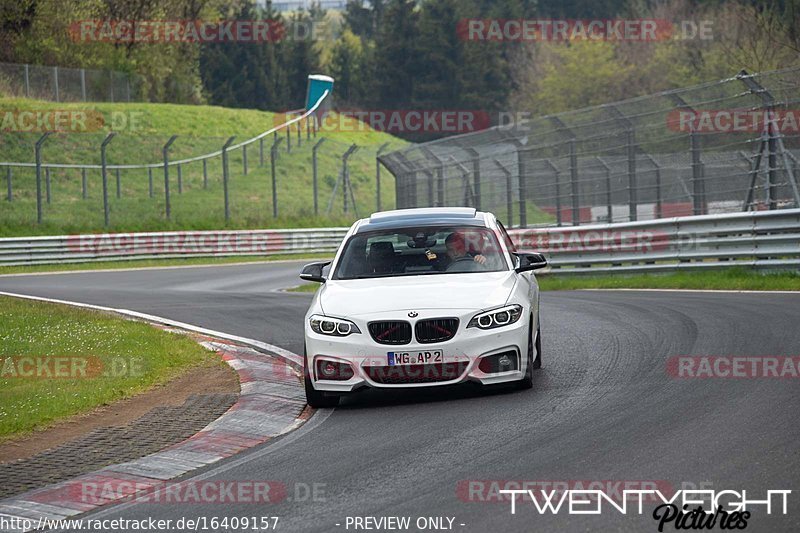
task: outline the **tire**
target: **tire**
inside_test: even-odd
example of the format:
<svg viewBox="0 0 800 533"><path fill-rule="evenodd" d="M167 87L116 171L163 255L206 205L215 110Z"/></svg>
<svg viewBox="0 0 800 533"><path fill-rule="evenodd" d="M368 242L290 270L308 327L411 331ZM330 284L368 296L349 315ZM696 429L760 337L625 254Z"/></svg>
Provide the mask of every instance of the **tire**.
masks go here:
<svg viewBox="0 0 800 533"><path fill-rule="evenodd" d="M531 334L531 327L529 329L526 370L523 378L518 383L518 388L524 390L533 388L533 373L534 365L533 352L534 346ZM531 318L531 326L532 328L532 316Z"/></svg>
<svg viewBox="0 0 800 533"><path fill-rule="evenodd" d="M339 396L328 396L324 393L315 389L311 381L308 369L308 363L307 354L304 352L304 386L306 399L308 405L314 408L331 408L336 407L339 403Z"/></svg>
<svg viewBox="0 0 800 533"><path fill-rule="evenodd" d="M541 331L540 326L537 329L537 337L535 345L537 355L535 360L533 364L533 369L541 369L542 363L542 359L541 336Z"/></svg>

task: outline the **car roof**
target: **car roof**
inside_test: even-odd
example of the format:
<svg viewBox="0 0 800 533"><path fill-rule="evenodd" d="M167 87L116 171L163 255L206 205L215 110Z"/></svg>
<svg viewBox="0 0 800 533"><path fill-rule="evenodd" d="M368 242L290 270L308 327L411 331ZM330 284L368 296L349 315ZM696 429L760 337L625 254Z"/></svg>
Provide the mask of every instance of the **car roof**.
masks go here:
<svg viewBox="0 0 800 533"><path fill-rule="evenodd" d="M487 220L486 213L478 211L474 208L460 207L434 207L426 208L403 209L374 213L367 219L361 219L355 233L398 228L424 226L466 226L487 227Z"/></svg>

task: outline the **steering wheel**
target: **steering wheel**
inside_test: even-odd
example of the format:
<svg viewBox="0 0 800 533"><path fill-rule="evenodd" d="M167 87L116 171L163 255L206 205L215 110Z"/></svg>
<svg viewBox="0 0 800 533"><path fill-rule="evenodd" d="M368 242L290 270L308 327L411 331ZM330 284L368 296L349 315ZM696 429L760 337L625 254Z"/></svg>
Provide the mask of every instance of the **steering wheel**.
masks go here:
<svg viewBox="0 0 800 533"><path fill-rule="evenodd" d="M482 271L487 270L485 266L475 261L473 257L468 255L465 255L454 260L446 269L446 271L465 272Z"/></svg>

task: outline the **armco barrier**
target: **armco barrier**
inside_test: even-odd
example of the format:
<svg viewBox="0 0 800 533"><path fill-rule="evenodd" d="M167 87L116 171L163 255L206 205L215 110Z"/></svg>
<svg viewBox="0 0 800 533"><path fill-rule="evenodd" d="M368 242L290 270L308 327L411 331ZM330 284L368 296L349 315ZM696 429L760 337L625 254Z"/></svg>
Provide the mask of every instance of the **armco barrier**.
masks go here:
<svg viewBox="0 0 800 533"><path fill-rule="evenodd" d="M738 266L757 268L800 269L800 209L781 210L659 219L653 221L571 227L548 227L509 231L519 250L544 252L548 257L551 273L635 272L719 268ZM323 229L207 231L101 234L0 239L0 265L5 266L164 258L228 256L256 256L282 254L334 253L348 228Z"/></svg>
<svg viewBox="0 0 800 533"><path fill-rule="evenodd" d="M653 221L571 227L551 227L509 231L519 250L544 252L549 258L550 272L561 274L664 271L680 269L703 269L739 266L762 269L800 269L800 209L780 210L658 219Z"/></svg>

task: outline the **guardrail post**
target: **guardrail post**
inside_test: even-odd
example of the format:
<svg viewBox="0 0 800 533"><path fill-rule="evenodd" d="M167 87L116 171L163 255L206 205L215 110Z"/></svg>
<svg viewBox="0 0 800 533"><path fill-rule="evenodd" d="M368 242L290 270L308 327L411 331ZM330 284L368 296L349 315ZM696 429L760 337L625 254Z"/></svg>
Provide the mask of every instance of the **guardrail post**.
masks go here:
<svg viewBox="0 0 800 533"><path fill-rule="evenodd" d="M12 167L9 165L6 170L7 192L7 202L13 202L12 179Z"/></svg>
<svg viewBox="0 0 800 533"><path fill-rule="evenodd" d="M41 147L44 142L51 133L52 132L45 132L37 141L35 144L35 154L36 176L37 198L37 223L42 223L42 201L41 178Z"/></svg>
<svg viewBox="0 0 800 533"><path fill-rule="evenodd" d="M148 169L148 186L149 198L153 198L154 196L153 179L152 169L150 166Z"/></svg>
<svg viewBox="0 0 800 533"><path fill-rule="evenodd" d="M226 223L228 223L230 218L229 203L229 193L228 180L229 176L228 159L228 148L233 142L236 136L231 136L222 147L223 184L224 202L224 214Z"/></svg>
<svg viewBox="0 0 800 533"><path fill-rule="evenodd" d="M388 147L389 143L388 142L382 144L378 149L376 153L376 202L377 212L381 211L381 164L380 157L387 147Z"/></svg>
<svg viewBox="0 0 800 533"><path fill-rule="evenodd" d="M46 193L46 200L47 204L51 204L51 181L50 168L45 166L45 171Z"/></svg>
<svg viewBox="0 0 800 533"><path fill-rule="evenodd" d="M121 182L120 169L118 168L116 169L115 169L116 191L116 198L119 199L121 198Z"/></svg>
<svg viewBox="0 0 800 533"><path fill-rule="evenodd" d="M108 192L107 173L107 165L106 152L107 146L116 134L114 132L110 132L101 143L101 165L102 187L103 196L104 216L104 226L108 228L110 219L109 212Z"/></svg>
<svg viewBox="0 0 800 533"><path fill-rule="evenodd" d="M318 173L317 152L321 145L325 142L326 138L321 138L312 148L312 172L313 194L314 213L316 217L318 214Z"/></svg>
<svg viewBox="0 0 800 533"><path fill-rule="evenodd" d="M700 156L699 140L696 133L692 127L689 135L690 139L690 148L692 161L691 165L692 171L693 207L693 215L699 215L704 214L705 208L703 165Z"/></svg>
<svg viewBox="0 0 800 533"><path fill-rule="evenodd" d="M88 199L87 173L86 168L82 168L81 171L82 196L83 200Z"/></svg>
<svg viewBox="0 0 800 533"><path fill-rule="evenodd" d="M242 152L243 170L243 174L246 175L248 174L248 170L247 149L247 145L243 145L245 146L242 146Z"/></svg>
<svg viewBox="0 0 800 533"><path fill-rule="evenodd" d="M277 218L278 214L277 189L276 166L276 162L278 151L278 147L283 138L277 138L271 147L270 154L271 178L272 200L272 204L273 218ZM315 179L316 177L316 171L315 173Z"/></svg>
<svg viewBox="0 0 800 533"><path fill-rule="evenodd" d="M168 151L170 147L178 137L177 135L173 135L164 146L162 150L163 159L164 181L165 205L165 211L167 220L171 220L171 206L170 199L169 176L169 156Z"/></svg>
<svg viewBox="0 0 800 533"><path fill-rule="evenodd" d="M207 190L208 184L208 180L207 163L207 159L203 159L202 161L203 175L203 188Z"/></svg>
<svg viewBox="0 0 800 533"><path fill-rule="evenodd" d="M579 194L578 171L578 163L575 143L575 139L571 138L568 144L569 151L570 181L571 188L572 220L573 225L580 225L580 201Z"/></svg>

